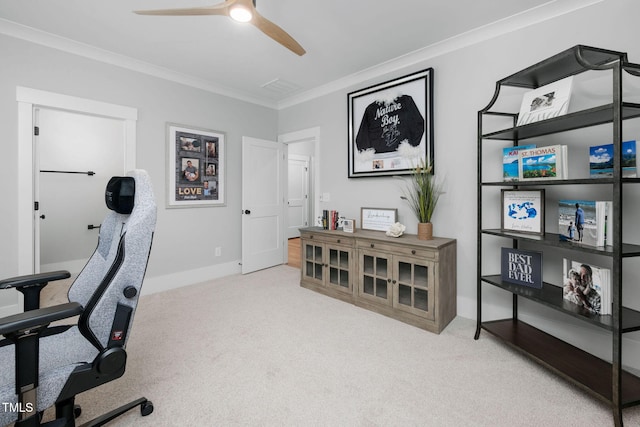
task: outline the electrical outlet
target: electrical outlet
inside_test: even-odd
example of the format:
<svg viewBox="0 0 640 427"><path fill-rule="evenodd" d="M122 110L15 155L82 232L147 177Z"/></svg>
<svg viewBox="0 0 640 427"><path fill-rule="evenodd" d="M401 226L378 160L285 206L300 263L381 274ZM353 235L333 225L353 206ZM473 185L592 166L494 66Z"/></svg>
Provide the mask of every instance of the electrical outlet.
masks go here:
<svg viewBox="0 0 640 427"><path fill-rule="evenodd" d="M216 247L215 250L215 255L216 257L221 256L221 247Z"/></svg>

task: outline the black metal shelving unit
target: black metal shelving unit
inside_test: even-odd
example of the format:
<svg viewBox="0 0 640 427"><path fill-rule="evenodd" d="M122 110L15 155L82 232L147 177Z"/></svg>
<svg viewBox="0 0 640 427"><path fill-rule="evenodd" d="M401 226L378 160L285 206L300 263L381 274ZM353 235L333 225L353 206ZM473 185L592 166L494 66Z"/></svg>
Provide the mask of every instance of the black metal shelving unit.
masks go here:
<svg viewBox="0 0 640 427"><path fill-rule="evenodd" d="M628 62L626 53L578 45L497 82L494 96L486 107L478 112L477 241L477 321L475 339L479 339L482 330L489 332L511 347L517 350L598 398L611 405L615 426L623 425L622 408L640 404L640 378L622 369L622 334L640 330L640 312L623 306L622 297L623 281L622 262L625 258L640 257L640 245L622 242L622 186L640 184L640 178L622 178L622 127L625 120L640 117L640 104L623 102L622 96L623 72L640 77L640 66ZM496 229L483 229L483 189L505 187L513 189L548 185L607 185L612 195L614 245L604 247L590 247L560 240L558 234L531 235ZM482 270L482 240L488 236L502 238L515 248L521 243L537 245L540 249L553 248L610 257L612 261L612 315L595 315L576 305L563 300L561 287L545 283L542 289L531 289L502 282L500 274L484 274ZM604 124L611 124L615 158L613 178L601 179L573 179L546 181L540 180L521 182L489 182L483 180L483 145L496 141L512 141L514 146L523 140L561 133ZM506 112L492 111L504 86L534 89L567 77L591 70L609 70L612 75L613 94L612 103L521 126L516 126L517 114ZM518 301L524 298L610 332L612 345L612 362L606 361L567 343L518 319ZM489 321L482 321L482 298L483 286L491 286L513 294L513 313L511 318ZM483 132L483 120L489 116L499 116L513 120L512 126L502 131Z"/></svg>

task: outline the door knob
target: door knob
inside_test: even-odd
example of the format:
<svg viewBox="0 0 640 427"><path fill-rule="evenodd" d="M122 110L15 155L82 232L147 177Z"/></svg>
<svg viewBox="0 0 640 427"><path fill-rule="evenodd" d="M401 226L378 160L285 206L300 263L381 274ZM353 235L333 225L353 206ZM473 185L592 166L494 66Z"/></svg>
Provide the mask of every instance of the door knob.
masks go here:
<svg viewBox="0 0 640 427"><path fill-rule="evenodd" d="M249 210L245 210L244 213L245 214L249 215L250 213L251 215L251 211Z"/></svg>
<svg viewBox="0 0 640 427"><path fill-rule="evenodd" d="M45 219L45 215L43 213L41 216L40 214L40 219Z"/></svg>

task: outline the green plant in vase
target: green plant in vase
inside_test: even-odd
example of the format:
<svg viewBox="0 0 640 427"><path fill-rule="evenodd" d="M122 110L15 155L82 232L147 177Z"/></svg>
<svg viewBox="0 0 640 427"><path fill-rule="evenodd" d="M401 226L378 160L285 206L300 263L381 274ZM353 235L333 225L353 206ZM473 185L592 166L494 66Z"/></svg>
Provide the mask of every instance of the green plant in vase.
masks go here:
<svg viewBox="0 0 640 427"><path fill-rule="evenodd" d="M411 175L401 198L407 202L419 221L418 228L418 238L424 240L429 240L433 238L433 229L431 221L432 216L440 196L443 192L441 183L438 182L432 172L433 168L433 164L427 166L423 160L412 170Z"/></svg>

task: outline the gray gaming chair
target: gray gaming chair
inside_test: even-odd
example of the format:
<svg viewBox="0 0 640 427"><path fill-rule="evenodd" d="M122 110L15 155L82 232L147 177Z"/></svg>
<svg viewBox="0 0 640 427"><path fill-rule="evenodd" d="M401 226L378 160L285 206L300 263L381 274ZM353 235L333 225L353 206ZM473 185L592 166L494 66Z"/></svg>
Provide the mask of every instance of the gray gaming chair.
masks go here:
<svg viewBox="0 0 640 427"><path fill-rule="evenodd" d="M148 261L156 219L156 207L149 177L145 171L135 170L122 177L115 177L110 180L105 195L106 204L111 209L101 225L97 249L68 291L69 303L47 308L38 308L39 291L49 282L69 277L69 273L65 271L22 276L0 281L0 289L15 288L24 294L25 312L0 319L0 332L6 339L0 341L0 427L15 422L15 427L40 426L43 410L56 405L56 419L46 425L74 426L81 409L73 402L77 394L118 378L124 374L126 361L125 347L131 327ZM153 412L152 403L143 397L94 420L87 425L100 425L139 405L143 416ZM77 325L48 327L49 323L79 315Z"/></svg>

